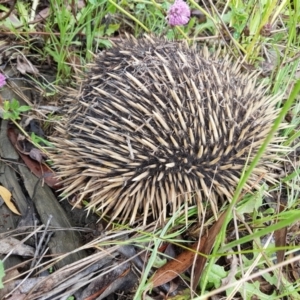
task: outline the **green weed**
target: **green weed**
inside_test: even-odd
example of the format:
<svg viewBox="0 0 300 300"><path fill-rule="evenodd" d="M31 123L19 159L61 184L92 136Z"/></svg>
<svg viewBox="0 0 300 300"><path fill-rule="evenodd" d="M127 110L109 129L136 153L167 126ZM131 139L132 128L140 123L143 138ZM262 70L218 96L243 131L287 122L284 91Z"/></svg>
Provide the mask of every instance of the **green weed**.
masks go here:
<svg viewBox="0 0 300 300"><path fill-rule="evenodd" d="M13 121L20 119L20 114L27 111L31 110L31 107L29 106L24 105L20 105L19 101L15 100L17 99L13 99L10 101L7 100L3 102L3 119L8 120L6 119L15 120Z"/></svg>

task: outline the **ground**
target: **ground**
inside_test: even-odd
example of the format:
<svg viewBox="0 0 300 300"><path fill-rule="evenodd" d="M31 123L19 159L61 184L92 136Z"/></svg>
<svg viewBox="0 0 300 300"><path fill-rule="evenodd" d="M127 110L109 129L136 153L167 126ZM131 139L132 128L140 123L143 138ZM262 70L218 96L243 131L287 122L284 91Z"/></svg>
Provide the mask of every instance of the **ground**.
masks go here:
<svg viewBox="0 0 300 300"><path fill-rule="evenodd" d="M0 274L0 298L17 299L208 299L299 299L299 106L299 29L300 9L298 1L214 1L187 1L188 6L170 9L173 3L166 1L115 1L111 0L89 1L8 1L0 4L0 83L2 87L0 101L0 201L0 247L1 251ZM173 217L162 227L155 223L130 225L115 222L111 225L108 218L98 222L98 216L91 212L87 218L84 201L79 207L73 207L77 194L61 202L59 190L60 186L47 155L49 148L57 133L55 128L63 116L64 92L69 87L76 89L76 82L96 54L108 48L127 34L139 37L146 33L173 40L186 40L190 43L218 45L229 52L233 59L242 58L249 69L262 71L260 79L269 85L271 94L281 93L283 99L277 104L282 118L274 122L277 127L287 125L280 132L284 146L290 147L290 151L280 153L284 160L276 172L277 183L272 186L264 186L264 191L250 193L238 188L231 202L222 207L217 219L210 214L199 224L195 207L189 209L191 223L186 224L181 217L184 212L178 211L178 218ZM242 174L241 183L245 182L247 174ZM179 12L183 18L174 17L174 13ZM194 255L197 251L205 255Z"/></svg>

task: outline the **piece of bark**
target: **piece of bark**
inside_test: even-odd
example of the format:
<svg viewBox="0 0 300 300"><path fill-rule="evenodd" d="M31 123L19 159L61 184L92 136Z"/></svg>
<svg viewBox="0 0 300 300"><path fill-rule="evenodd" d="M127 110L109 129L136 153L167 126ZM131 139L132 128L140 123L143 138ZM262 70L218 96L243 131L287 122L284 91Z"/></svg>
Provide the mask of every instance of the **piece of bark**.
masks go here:
<svg viewBox="0 0 300 300"><path fill-rule="evenodd" d="M7 121L2 120L0 124L0 157L5 161L1 161L0 168L0 184L9 190L12 194L13 200L22 215L25 215L28 206L25 199L26 199L24 195L15 171L17 170L16 164L12 162L18 162L19 156L13 146L10 142L7 136Z"/></svg>
<svg viewBox="0 0 300 300"><path fill-rule="evenodd" d="M26 213L27 207L24 194L20 185L14 168L15 164L8 162L11 161L18 161L19 156L9 141L6 134L7 130L7 121L1 119L0 124L0 155L2 160L0 160L0 184L11 191L13 199L18 209L22 215ZM0 233L6 234L5 233L16 228L20 217L16 215L3 203L0 207ZM15 255L11 255L4 262L5 270L21 263L21 258ZM2 260L4 259L5 255L1 255L0 258Z"/></svg>
<svg viewBox="0 0 300 300"><path fill-rule="evenodd" d="M4 160L0 162L0 184L9 190L12 194L12 198L21 214L25 216L27 209L28 205L24 194L18 180L16 173L17 168L15 163L18 163L19 157L18 153L10 142L7 136L8 120L0 120L0 157ZM14 92L8 88L4 87L1 91L1 97L4 99L13 99L7 97L15 97L20 100ZM16 228L17 222L20 219L11 212L10 211L11 217L14 221L9 226L10 230ZM0 229L0 232L4 232L8 230L8 227L4 231Z"/></svg>
<svg viewBox="0 0 300 300"><path fill-rule="evenodd" d="M0 148L0 155L2 158L11 160L16 161L19 159L19 155L18 154L11 143L10 142L7 136L7 132L8 122L7 120L1 120L0 123L0 139L1 143Z"/></svg>
<svg viewBox="0 0 300 300"><path fill-rule="evenodd" d="M63 254L72 252L80 246L80 237L79 233L74 231L71 226L64 211L58 202L58 201L49 187L45 185L42 185L42 180L39 179L28 170L28 168L20 165L18 168L27 191L34 203L42 222L46 225L51 215L52 217L50 226L57 229L54 234L49 243L50 250L53 255ZM72 253L56 263L56 267L60 268L86 256L85 251L79 251L81 252Z"/></svg>

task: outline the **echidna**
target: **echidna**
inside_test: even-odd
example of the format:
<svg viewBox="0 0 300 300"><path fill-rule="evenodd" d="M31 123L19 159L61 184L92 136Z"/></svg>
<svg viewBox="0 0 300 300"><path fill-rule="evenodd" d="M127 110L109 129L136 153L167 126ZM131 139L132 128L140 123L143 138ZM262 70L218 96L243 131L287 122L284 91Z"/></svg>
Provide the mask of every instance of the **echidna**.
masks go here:
<svg viewBox="0 0 300 300"><path fill-rule="evenodd" d="M218 204L219 199L230 200L246 165L250 163L265 139L278 112L275 106L280 96L268 96L266 86L257 83L258 73L242 70L241 63L218 51L211 55L207 48L190 47L184 42L171 42L158 38L145 37L141 39L127 38L106 51L101 52L95 59L84 79L78 85L78 89L66 97L67 109L65 118L58 128L59 136L56 140L57 152L52 158L55 166L59 167L59 175L63 180L65 197L77 192L78 200L90 199L89 208L94 207L106 214L111 212L112 218L121 217L133 224L139 213L144 214L144 223L151 212L155 219L165 220L167 212L172 213L181 205L193 203L197 204L200 211L207 200L214 204ZM259 188L261 179L273 183L274 179L268 170L275 167L272 161L276 156L278 137L275 137L260 162L254 170L245 188Z"/></svg>

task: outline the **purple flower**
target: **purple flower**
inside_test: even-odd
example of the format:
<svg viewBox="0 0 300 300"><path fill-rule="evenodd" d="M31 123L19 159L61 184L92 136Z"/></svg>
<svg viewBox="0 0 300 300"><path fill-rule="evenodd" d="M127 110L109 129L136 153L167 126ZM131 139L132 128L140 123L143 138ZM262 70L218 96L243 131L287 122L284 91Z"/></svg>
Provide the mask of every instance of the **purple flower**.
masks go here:
<svg viewBox="0 0 300 300"><path fill-rule="evenodd" d="M2 88L6 83L6 77L2 74L0 72L0 88Z"/></svg>
<svg viewBox="0 0 300 300"><path fill-rule="evenodd" d="M169 25L173 26L180 25L184 25L188 23L191 15L191 12L189 7L187 3L182 0L175 0L174 4L168 10L166 19L168 20Z"/></svg>

